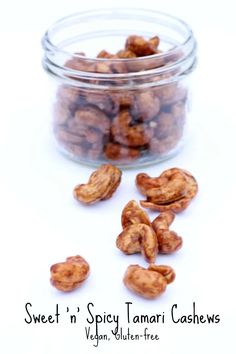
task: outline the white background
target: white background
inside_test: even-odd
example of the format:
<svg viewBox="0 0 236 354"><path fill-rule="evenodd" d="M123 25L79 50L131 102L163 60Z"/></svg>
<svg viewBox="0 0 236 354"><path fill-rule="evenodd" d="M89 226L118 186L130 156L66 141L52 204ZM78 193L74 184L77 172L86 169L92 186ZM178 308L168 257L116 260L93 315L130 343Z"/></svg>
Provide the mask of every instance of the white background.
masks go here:
<svg viewBox="0 0 236 354"><path fill-rule="evenodd" d="M1 207L0 222L1 245L0 250L1 291L0 316L0 353L44 354L81 353L85 354L151 350L163 354L227 353L232 354L236 351L235 336L236 305L235 278L236 227L235 223L236 177L236 144L235 37L236 33L234 1L127 1L54 1L8 1L0 9L1 76L0 145L0 203ZM111 200L89 207L82 207L72 199L72 188L78 183L86 181L92 170L67 160L56 151L50 133L50 120L49 107L50 83L41 67L42 51L40 45L41 37L48 26L57 19L74 12L91 8L123 6L152 8L170 13L187 21L193 29L199 45L199 63L193 78L193 109L191 119L191 133L188 143L180 155L162 164L144 169L150 175L157 175L165 169L176 166L185 168L193 173L199 182L199 194L187 210L176 217L172 228L184 237L184 245L181 251L171 256L160 256L157 262L172 265L177 273L176 280L162 297L154 301L143 300L131 294L123 287L122 278L126 267L132 263L146 264L139 256L123 256L115 247L115 240L120 231L120 212L128 200L141 198L134 185L135 175L142 170L124 171L121 186ZM125 324L125 301L132 301L134 314L145 313L152 314L166 312L166 323L149 327L160 336L159 342L114 342L100 343L98 348L93 347L91 342L85 340L86 308L87 302L94 302L94 312L119 314ZM75 254L82 254L91 264L91 276L81 289L71 294L61 294L51 287L49 281L49 266ZM171 305L178 304L178 316L191 314L194 300L199 314L220 314L221 322L216 325L182 325L172 324L169 317ZM60 325L28 325L23 321L26 316L24 306L26 302L31 302L35 313L53 314L57 302L62 312ZM78 305L80 309L77 325L69 325L65 310L68 305L73 313ZM133 326L132 330L138 332L142 326Z"/></svg>

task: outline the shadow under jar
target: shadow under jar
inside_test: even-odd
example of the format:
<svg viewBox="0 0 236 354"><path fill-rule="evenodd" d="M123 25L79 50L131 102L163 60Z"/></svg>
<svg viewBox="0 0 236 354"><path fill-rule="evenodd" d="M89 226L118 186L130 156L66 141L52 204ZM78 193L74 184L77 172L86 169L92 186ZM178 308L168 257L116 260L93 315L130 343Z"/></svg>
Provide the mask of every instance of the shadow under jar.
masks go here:
<svg viewBox="0 0 236 354"><path fill-rule="evenodd" d="M53 99L53 129L59 149L70 158L79 162L94 165L109 162L121 167L136 167L158 162L171 157L178 152L184 140L188 107L189 89L188 77L195 67L196 61L196 42L188 25L181 20L162 13L145 10L113 9L84 12L72 15L60 20L50 27L44 36L43 41L44 54L43 65L46 71L53 77L55 84ZM147 39L157 36L161 39L157 49L153 54L147 53L143 56L126 55L124 48L127 38L132 35L141 36Z"/></svg>

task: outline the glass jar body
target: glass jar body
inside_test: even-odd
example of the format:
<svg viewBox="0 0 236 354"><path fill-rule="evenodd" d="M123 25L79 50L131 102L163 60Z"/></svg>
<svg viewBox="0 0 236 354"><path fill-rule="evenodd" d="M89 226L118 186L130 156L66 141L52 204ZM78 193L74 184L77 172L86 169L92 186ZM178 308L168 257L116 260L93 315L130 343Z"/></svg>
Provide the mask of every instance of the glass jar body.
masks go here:
<svg viewBox="0 0 236 354"><path fill-rule="evenodd" d="M186 121L188 110L188 105L189 88L187 79L177 83L155 87L144 90L137 89L121 90L98 91L91 89L85 89L73 87L67 84L59 84L56 90L55 99L53 103L53 129L59 149L70 158L79 162L91 164L100 164L108 161L120 165L142 165L157 162L171 157L179 150L183 143L186 130Z"/></svg>

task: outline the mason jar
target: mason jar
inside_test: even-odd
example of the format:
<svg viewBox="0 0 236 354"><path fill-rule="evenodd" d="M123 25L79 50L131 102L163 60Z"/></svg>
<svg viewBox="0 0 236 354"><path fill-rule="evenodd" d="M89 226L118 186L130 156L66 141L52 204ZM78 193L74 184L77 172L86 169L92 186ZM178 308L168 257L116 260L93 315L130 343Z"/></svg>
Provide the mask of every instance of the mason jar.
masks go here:
<svg viewBox="0 0 236 354"><path fill-rule="evenodd" d="M61 19L50 27L45 34L42 41L44 50L43 67L53 80L54 86L52 105L53 131L58 148L64 155L78 162L96 166L108 162L121 167L135 167L159 162L176 154L181 148L184 142L188 123L190 90L189 77L196 65L196 42L190 27L181 20L166 14L149 10L125 9L105 9L78 13ZM156 49L147 51L144 43L151 43ZM139 48L140 44L143 55L137 55Z"/></svg>

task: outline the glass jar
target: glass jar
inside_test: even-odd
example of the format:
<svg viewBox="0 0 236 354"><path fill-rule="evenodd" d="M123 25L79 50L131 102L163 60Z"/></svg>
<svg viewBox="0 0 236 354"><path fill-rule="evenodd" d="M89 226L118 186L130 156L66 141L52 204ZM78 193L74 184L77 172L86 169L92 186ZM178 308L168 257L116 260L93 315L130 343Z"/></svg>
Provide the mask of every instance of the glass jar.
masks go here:
<svg viewBox="0 0 236 354"><path fill-rule="evenodd" d="M153 11L132 9L106 9L75 14L62 19L51 26L44 36L42 41L44 50L43 67L56 83L52 101L53 127L59 149L70 158L79 162L94 165L109 162L119 166L141 166L158 162L171 157L178 152L184 140L188 110L189 90L188 76L196 66L196 42L189 26L181 20L165 14ZM161 41L156 51L145 51L144 56L127 55L127 36L131 42L141 36L151 43ZM118 52L126 43L126 49ZM110 56L109 52L118 54Z"/></svg>

